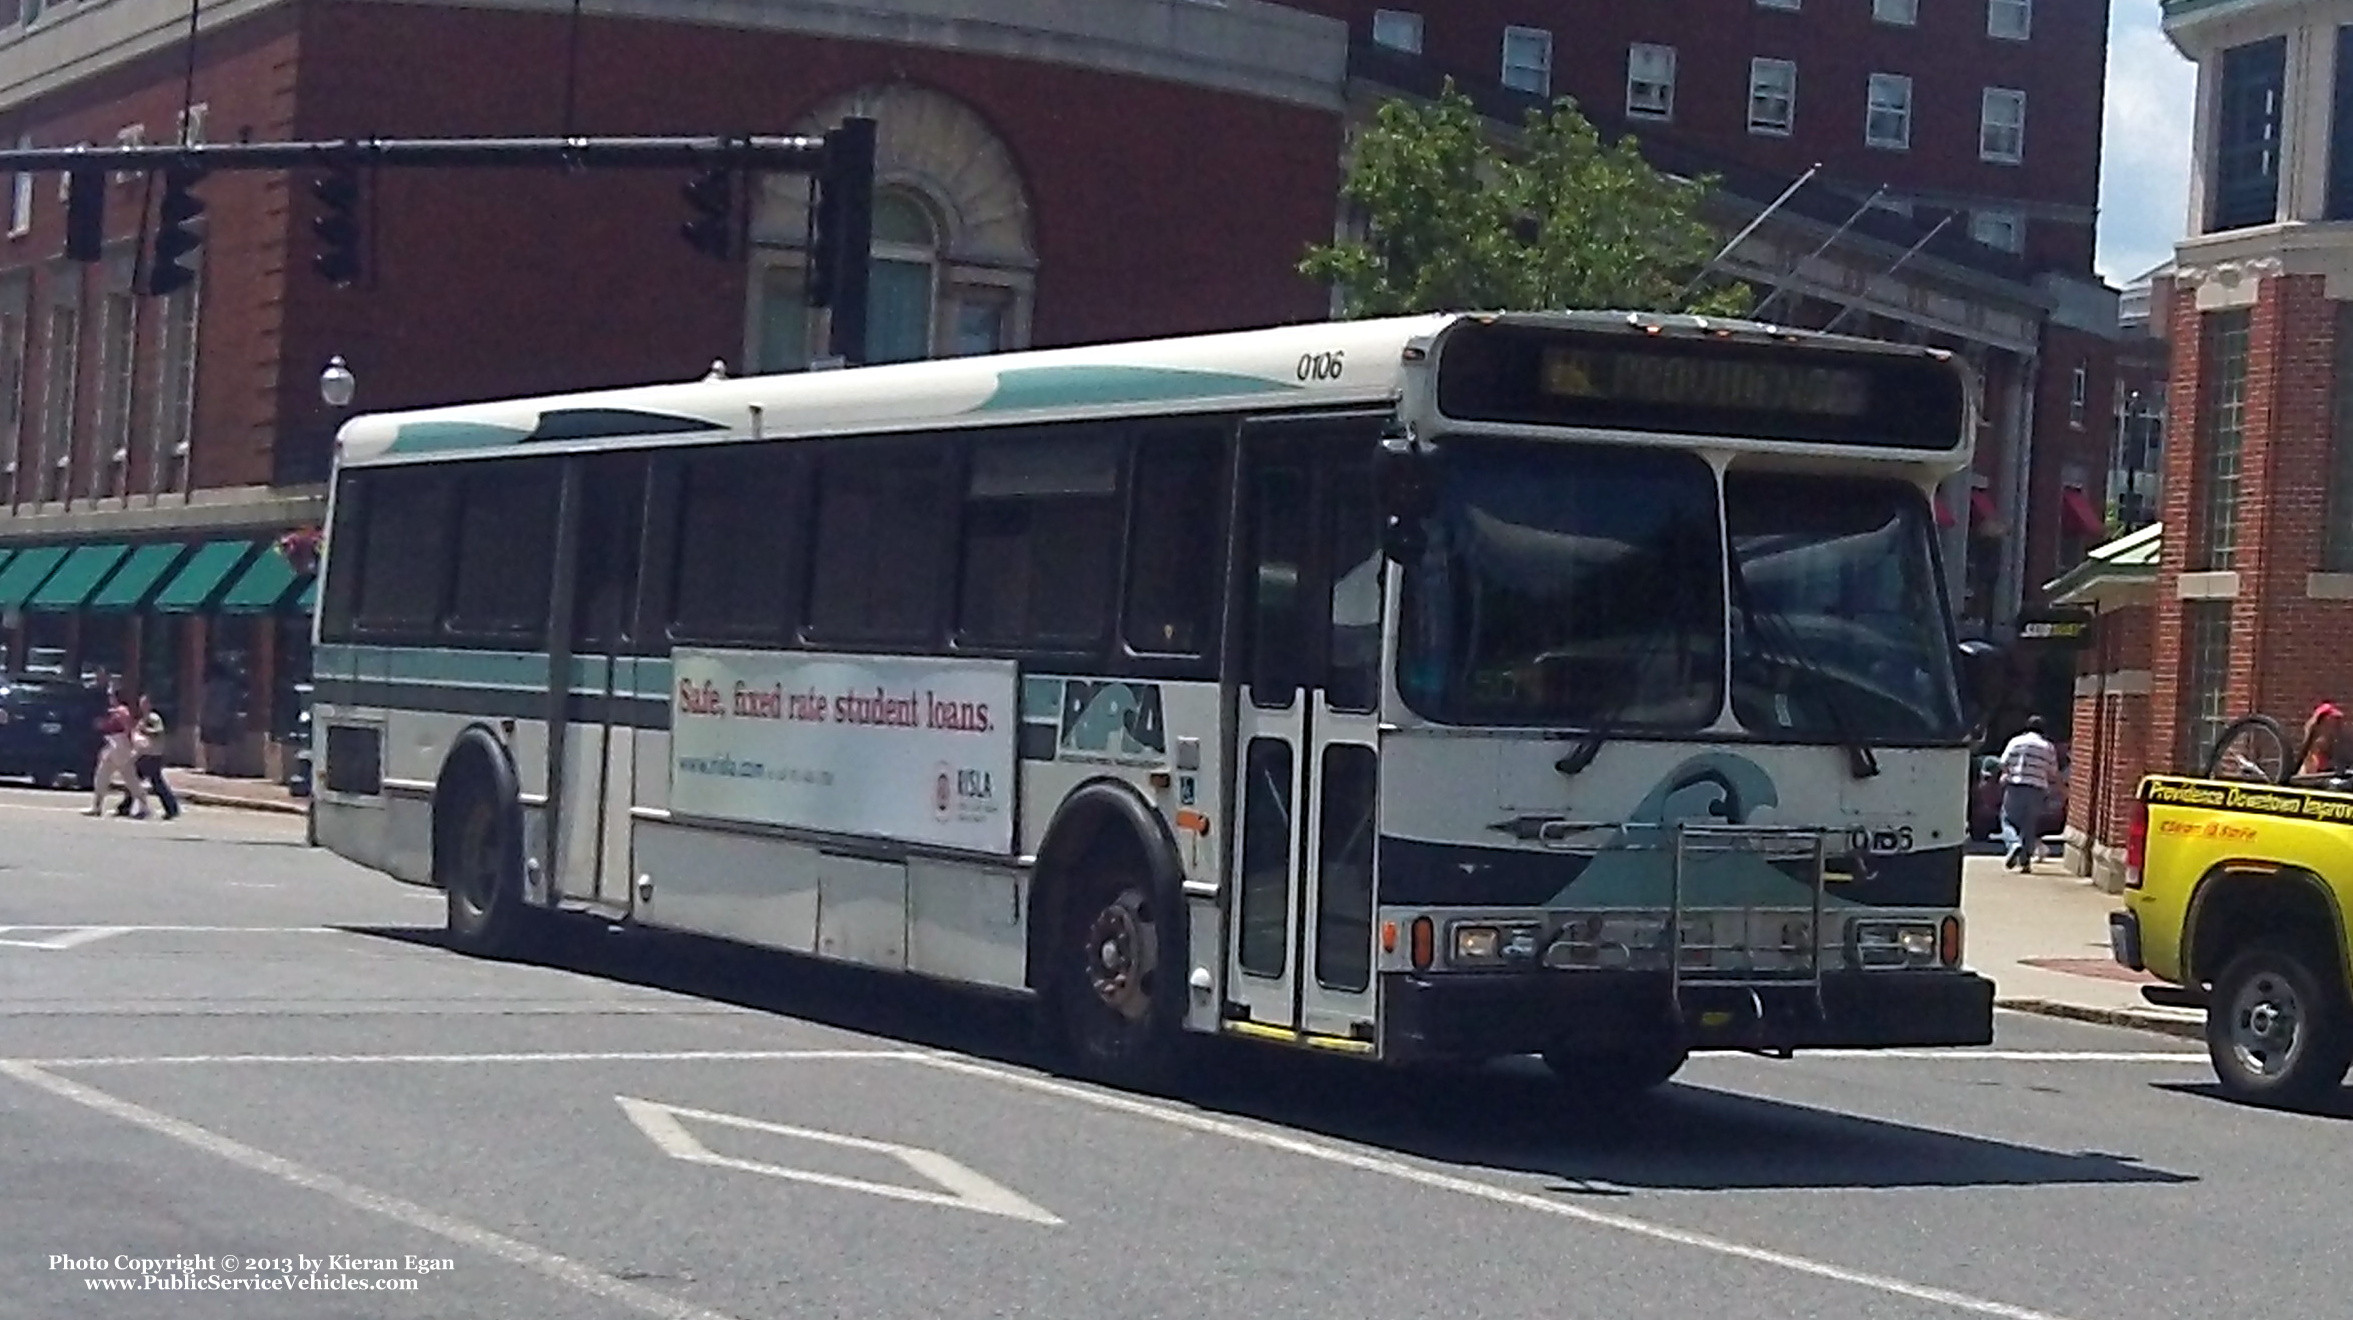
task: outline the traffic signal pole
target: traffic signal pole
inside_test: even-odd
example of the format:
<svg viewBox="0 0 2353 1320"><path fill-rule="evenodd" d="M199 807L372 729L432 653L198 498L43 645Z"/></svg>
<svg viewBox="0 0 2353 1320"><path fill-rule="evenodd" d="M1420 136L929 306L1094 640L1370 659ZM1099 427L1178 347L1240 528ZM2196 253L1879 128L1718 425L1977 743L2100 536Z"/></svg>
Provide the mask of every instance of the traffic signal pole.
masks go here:
<svg viewBox="0 0 2353 1320"><path fill-rule="evenodd" d="M99 259L106 172L162 174L169 185L157 222L155 275L149 291L160 296L193 280L192 269L181 264L203 240L194 226L204 209L188 190L213 172L318 171L327 176L313 194L327 211L313 229L326 248L313 268L332 283L348 286L358 274L354 179L366 171L406 168L656 169L702 171L705 178L688 199L697 212L731 212L741 203L727 176L739 173L802 173L819 179L820 207L811 247L812 304L831 307L829 350L849 366L866 362L866 271L870 259L875 129L872 119L851 118L821 136L374 138L286 142L239 142L0 149L0 173L63 173L73 180L67 256L87 262ZM733 256L725 222L710 214L687 230L688 241L711 257Z"/></svg>

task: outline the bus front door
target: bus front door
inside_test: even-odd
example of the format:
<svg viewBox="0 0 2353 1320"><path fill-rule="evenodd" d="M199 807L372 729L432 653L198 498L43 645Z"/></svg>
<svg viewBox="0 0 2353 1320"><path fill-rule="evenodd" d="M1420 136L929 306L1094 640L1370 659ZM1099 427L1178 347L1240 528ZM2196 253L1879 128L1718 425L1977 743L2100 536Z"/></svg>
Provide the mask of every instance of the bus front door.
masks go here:
<svg viewBox="0 0 2353 1320"><path fill-rule="evenodd" d="M1373 854L1383 562L1372 470L1379 420L1353 417L1258 423L1243 428L1242 560L1245 641L1237 704L1238 891L1228 919L1228 998L1248 1016L1234 1030L1336 1048L1370 1051L1374 1039L1373 942Z"/></svg>
<svg viewBox="0 0 2353 1320"><path fill-rule="evenodd" d="M637 665L630 652L647 469L642 455L598 455L583 460L577 484L569 696L558 826L561 837L557 878L564 896L625 909L631 901L630 810L634 795L634 723L630 718Z"/></svg>

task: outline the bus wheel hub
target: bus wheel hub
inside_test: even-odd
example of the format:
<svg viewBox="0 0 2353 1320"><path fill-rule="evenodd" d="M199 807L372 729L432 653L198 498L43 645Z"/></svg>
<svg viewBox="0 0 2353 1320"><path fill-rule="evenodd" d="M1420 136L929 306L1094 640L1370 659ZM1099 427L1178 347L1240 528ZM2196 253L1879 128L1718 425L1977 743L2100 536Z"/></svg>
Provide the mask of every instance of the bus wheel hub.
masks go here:
<svg viewBox="0 0 2353 1320"><path fill-rule="evenodd" d="M1153 966L1156 943L1152 924L1142 916L1137 897L1130 892L1102 910L1091 924L1084 942L1087 978L1099 1000L1126 1018L1141 1019L1149 1008L1148 982Z"/></svg>

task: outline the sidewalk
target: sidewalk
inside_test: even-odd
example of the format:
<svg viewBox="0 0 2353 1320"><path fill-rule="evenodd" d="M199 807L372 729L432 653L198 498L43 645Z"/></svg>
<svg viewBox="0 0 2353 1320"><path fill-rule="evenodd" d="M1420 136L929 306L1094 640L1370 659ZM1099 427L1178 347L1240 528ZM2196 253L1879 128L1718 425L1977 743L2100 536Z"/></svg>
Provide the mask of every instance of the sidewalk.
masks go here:
<svg viewBox="0 0 2353 1320"><path fill-rule="evenodd" d="M184 768L166 767L166 781L183 802L199 805L260 810L300 815L307 811L304 800L291 795L283 784L256 778L233 778L210 775Z"/></svg>
<svg viewBox="0 0 2353 1320"><path fill-rule="evenodd" d="M1999 1006L2048 1015L2134 1027L2194 1038L2202 1035L2203 1012L2152 1005L2141 996L2140 987L2155 980L2114 963L2108 940L2107 915L2121 906L2121 900L2094 887L2088 878L2067 874L2059 861L2040 861L2031 875L2006 870L1997 854L1966 858L1963 893L1967 965L1994 981Z"/></svg>

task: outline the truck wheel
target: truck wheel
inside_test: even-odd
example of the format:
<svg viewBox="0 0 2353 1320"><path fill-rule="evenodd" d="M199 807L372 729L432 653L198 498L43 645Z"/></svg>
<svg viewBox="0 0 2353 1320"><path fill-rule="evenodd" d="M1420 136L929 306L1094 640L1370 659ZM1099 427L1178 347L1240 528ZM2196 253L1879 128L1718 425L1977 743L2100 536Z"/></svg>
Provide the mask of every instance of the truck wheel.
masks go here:
<svg viewBox="0 0 2353 1320"><path fill-rule="evenodd" d="M1582 1103L1609 1103L1629 1100L1663 1085L1677 1073L1688 1059L1688 1049L1674 1042L1659 1041L1607 1050L1574 1050L1556 1047L1543 1053L1544 1062L1573 1099Z"/></svg>
<svg viewBox="0 0 2353 1320"><path fill-rule="evenodd" d="M1083 881L1072 897L1053 989L1064 1042L1079 1073L1145 1091L1164 1087L1175 1077L1181 1030L1169 985L1182 985L1182 962L1171 958L1166 920L1143 880L1114 874Z"/></svg>
<svg viewBox="0 0 2353 1320"><path fill-rule="evenodd" d="M528 908L522 896L522 879L514 862L518 851L509 836L512 817L485 792L466 793L438 877L447 899L447 930L452 947L479 956L508 959L529 949L546 924L546 914Z"/></svg>
<svg viewBox="0 0 2353 1320"><path fill-rule="evenodd" d="M2206 1030L2212 1064L2226 1093L2247 1102L2282 1107L2306 1107L2320 1100L2339 1086L2353 1060L2353 1006L2344 987L2315 969L2331 964L2283 944L2266 943L2244 950L2229 961L2214 983Z"/></svg>

